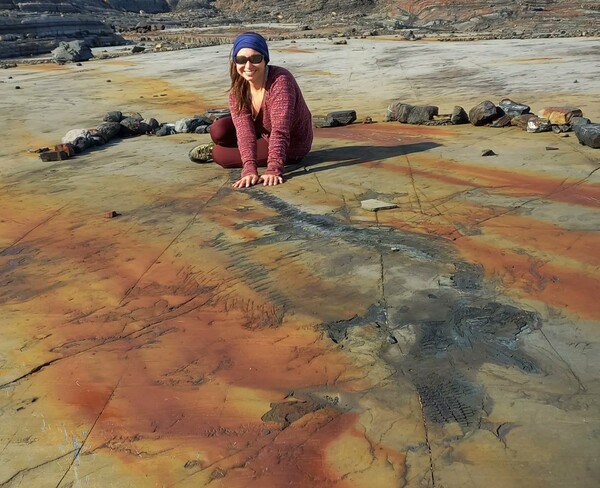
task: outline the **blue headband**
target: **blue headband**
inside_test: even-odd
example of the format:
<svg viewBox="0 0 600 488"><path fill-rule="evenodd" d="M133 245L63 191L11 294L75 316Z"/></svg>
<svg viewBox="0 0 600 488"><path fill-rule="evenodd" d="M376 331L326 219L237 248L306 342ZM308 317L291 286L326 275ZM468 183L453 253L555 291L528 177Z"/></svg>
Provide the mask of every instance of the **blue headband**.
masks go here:
<svg viewBox="0 0 600 488"><path fill-rule="evenodd" d="M266 63L269 63L269 50L265 39L259 34L252 32L248 32L239 35L234 42L232 53L232 60L236 57L239 51L244 48L250 48L258 52L264 56Z"/></svg>

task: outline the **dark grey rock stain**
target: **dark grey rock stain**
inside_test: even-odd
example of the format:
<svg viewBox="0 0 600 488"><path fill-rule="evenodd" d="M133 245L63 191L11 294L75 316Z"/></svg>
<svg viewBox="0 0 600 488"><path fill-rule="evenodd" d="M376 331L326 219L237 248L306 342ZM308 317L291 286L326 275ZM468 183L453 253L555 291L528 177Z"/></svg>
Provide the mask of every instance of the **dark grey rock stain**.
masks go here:
<svg viewBox="0 0 600 488"><path fill-rule="evenodd" d="M519 348L518 338L542 326L538 314L494 301L482 300L483 268L478 265L454 259L453 253L446 243L434 237L417 235L386 228L360 228L339 222L330 217L306 213L267 192L253 191L252 198L277 211L277 216L257 222L240 224L241 226L270 227L275 230L271 234L247 244L254 248L291 240L307 241L324 240L331 246L344 242L381 253L392 253L392 247L404 259L420 262L454 263L455 272L451 279L453 287L449 293L439 289L419 290L390 316L380 300L370 306L363 315L321 324L322 328L333 342L343 347L352 328L373 326L380 330L381 358L412 382L419 396L425 417L429 422L442 424L455 421L466 431L478 428L491 402L486 396L484 387L476 382L477 371L482 364L491 362L509 367L515 367L528 374L540 373L540 369L534 360ZM394 332L411 326L416 339L409 350L397 360L384 353L386 348L398 347ZM246 269L264 278L263 270Z"/></svg>

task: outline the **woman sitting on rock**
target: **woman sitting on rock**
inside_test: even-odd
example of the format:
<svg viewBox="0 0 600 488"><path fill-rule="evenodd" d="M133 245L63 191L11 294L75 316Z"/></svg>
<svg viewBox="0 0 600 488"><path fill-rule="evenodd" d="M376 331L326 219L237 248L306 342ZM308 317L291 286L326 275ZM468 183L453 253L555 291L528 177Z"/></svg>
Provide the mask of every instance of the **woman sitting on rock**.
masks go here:
<svg viewBox="0 0 600 488"><path fill-rule="evenodd" d="M233 184L233 188L246 188L262 182L266 187L283 183L283 165L299 163L310 150L313 137L311 115L298 85L292 74L284 68L269 65L269 51L265 39L257 33L249 32L238 36L234 42L230 64L231 87L229 93L229 104L231 115L215 121L209 130L213 143L198 145L189 152L190 160L197 162L208 162L213 160L224 168L242 168L241 178ZM267 167L263 175L258 175L257 167Z"/></svg>

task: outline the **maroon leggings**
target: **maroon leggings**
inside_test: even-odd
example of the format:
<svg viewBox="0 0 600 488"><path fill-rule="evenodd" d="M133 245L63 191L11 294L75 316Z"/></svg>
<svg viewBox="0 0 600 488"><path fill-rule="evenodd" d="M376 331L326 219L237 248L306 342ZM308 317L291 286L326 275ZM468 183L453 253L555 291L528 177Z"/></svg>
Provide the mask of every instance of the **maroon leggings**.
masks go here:
<svg viewBox="0 0 600 488"><path fill-rule="evenodd" d="M212 139L215 144L212 151L212 156L215 162L224 168L242 168L242 162L237 143L237 136L234 124L232 118L228 116L219 119L212 124L210 128L210 134ZM268 142L257 133L257 167L266 167L268 156ZM284 164L298 164L302 159L293 159L289 158Z"/></svg>

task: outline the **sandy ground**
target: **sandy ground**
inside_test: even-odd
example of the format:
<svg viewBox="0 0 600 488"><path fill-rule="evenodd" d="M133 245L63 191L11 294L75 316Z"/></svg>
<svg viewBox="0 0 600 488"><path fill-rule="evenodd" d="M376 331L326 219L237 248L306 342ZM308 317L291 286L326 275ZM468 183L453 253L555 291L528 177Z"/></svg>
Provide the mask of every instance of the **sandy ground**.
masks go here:
<svg viewBox="0 0 600 488"><path fill-rule="evenodd" d="M356 108L360 120L369 115L378 123L316 130L314 148L303 166L289 168L284 186L235 191L230 186L240 172L188 162L187 150L209 136L184 134L121 140L62 162L43 163L27 149L56 144L69 129L97 125L107 110L135 111L165 122L226 105L227 46L96 61L77 66L25 65L0 73L3 144L0 153L0 487L182 486L247 487L593 487L600 478L600 335L600 235L600 151L578 145L575 135L529 134L516 128L426 127L381 122L390 101L439 105L441 112L508 97L533 107L575 105L596 122L600 119L600 67L596 39L489 41L469 43L409 42L374 37L334 47L327 39L272 42L271 61L293 71L314 114ZM397 204L398 208L374 213L361 209L361 200L374 197ZM118 210L120 218L104 219L105 210ZM481 157L483 149L493 149L498 156Z"/></svg>

